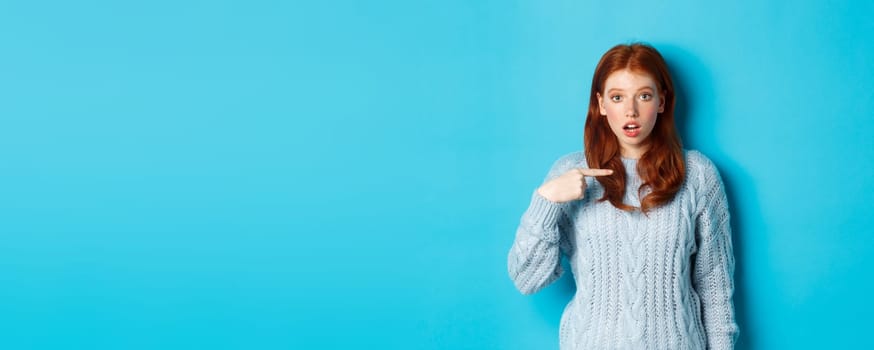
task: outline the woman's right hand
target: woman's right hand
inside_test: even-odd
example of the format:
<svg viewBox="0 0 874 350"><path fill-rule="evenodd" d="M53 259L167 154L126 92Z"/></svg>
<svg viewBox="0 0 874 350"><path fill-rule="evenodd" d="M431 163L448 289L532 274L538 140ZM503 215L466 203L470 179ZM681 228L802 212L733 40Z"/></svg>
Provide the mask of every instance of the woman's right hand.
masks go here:
<svg viewBox="0 0 874 350"><path fill-rule="evenodd" d="M613 170L609 169L574 168L542 185L537 191L543 197L553 202L560 203L581 199L585 196L585 191L587 187L585 179L586 176L604 176L613 174Z"/></svg>

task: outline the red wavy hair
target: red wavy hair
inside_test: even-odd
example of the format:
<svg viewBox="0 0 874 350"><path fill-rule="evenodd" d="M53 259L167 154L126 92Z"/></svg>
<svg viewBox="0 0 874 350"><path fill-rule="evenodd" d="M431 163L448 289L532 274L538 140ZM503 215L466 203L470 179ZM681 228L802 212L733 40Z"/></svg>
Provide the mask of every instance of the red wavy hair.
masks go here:
<svg viewBox="0 0 874 350"><path fill-rule="evenodd" d="M637 163L637 170L643 182L637 192L641 195L647 187L652 191L642 198L640 210L646 213L651 209L670 202L679 190L685 177L685 167L682 150L682 142L677 132L674 122L675 94L672 80L665 61L656 49L646 44L635 43L616 45L603 55L596 68L592 82L589 105L584 132L584 148L589 168L613 169L613 175L596 177L606 191L600 201L609 200L614 207L627 211L639 209L622 202L625 193L626 181L625 168L621 160L620 145L616 136L611 130L605 117L600 114L597 94L605 95L604 91L605 83L609 75L619 70L628 69L636 73L649 75L658 85L659 92L665 99L664 111L658 115L654 128L647 141L650 146Z"/></svg>

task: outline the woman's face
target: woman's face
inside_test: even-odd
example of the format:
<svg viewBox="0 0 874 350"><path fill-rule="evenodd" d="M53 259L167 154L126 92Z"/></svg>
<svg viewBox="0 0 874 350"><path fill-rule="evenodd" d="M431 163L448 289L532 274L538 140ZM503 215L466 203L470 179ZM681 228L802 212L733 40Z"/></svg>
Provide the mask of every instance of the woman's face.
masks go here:
<svg viewBox="0 0 874 350"><path fill-rule="evenodd" d="M603 93L597 93L601 115L606 116L609 126L619 141L622 156L630 158L639 158L645 153L649 146L649 137L654 127L659 113L664 111L664 97L659 91L656 83L649 74L632 72L628 68L611 73L606 80Z"/></svg>

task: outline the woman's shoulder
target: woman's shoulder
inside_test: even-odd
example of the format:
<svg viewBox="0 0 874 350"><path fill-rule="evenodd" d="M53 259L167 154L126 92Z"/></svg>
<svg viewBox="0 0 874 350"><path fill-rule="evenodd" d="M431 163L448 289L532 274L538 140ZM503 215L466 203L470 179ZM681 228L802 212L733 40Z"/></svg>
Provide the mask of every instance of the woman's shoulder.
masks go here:
<svg viewBox="0 0 874 350"><path fill-rule="evenodd" d="M570 152L562 155L556 160L555 164L572 164L577 165L580 163L585 164L585 152L581 150Z"/></svg>
<svg viewBox="0 0 874 350"><path fill-rule="evenodd" d="M713 161L701 152L697 150L684 150L684 154L686 165L687 179L691 180L696 187L703 187L715 184L714 182L721 183L721 178L718 170Z"/></svg>
<svg viewBox="0 0 874 350"><path fill-rule="evenodd" d="M574 152L565 153L558 157L558 159L554 161L550 169L547 179L560 175L574 168L583 167L587 167L584 150L572 151Z"/></svg>
<svg viewBox="0 0 874 350"><path fill-rule="evenodd" d="M699 171L706 170L710 168L716 169L712 160L701 152L697 150L691 149L684 149L684 155L686 162L687 166Z"/></svg>
<svg viewBox="0 0 874 350"><path fill-rule="evenodd" d="M686 162L687 165L695 167L704 166L712 165L712 161L705 155L701 152L697 150L693 149L684 149L683 151Z"/></svg>

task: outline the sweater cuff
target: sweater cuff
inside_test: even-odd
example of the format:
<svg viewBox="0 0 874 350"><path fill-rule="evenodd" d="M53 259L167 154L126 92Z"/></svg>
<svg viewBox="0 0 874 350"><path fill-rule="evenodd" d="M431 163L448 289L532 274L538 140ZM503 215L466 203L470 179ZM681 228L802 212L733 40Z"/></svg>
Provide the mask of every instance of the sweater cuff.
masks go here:
<svg viewBox="0 0 874 350"><path fill-rule="evenodd" d="M551 201L542 196L536 191L533 192L529 207L523 215L523 219L529 226L533 228L535 234L540 234L538 238L550 243L558 243L560 238L558 226L558 222L562 212L562 204Z"/></svg>

